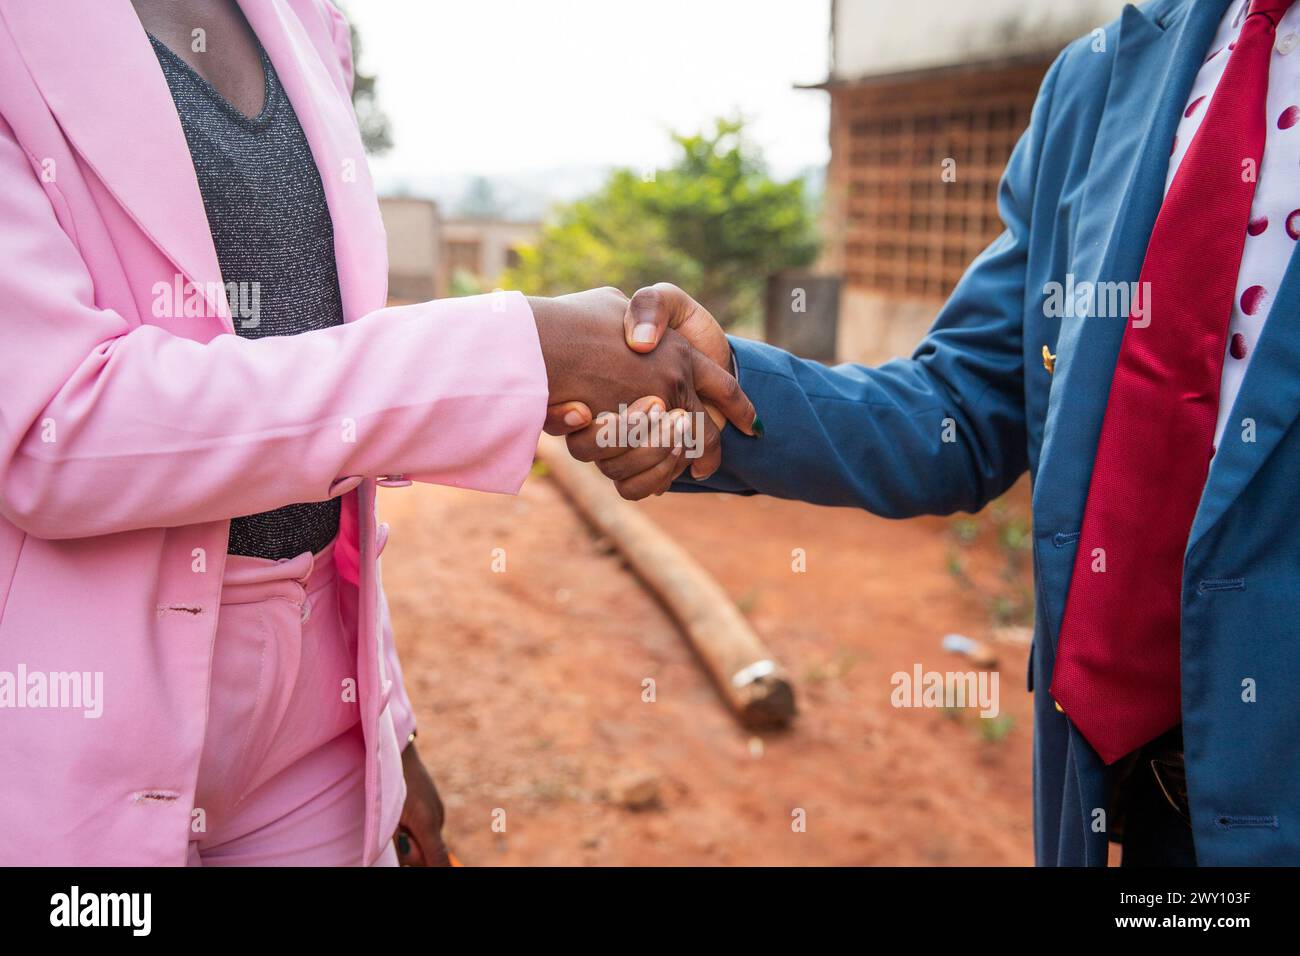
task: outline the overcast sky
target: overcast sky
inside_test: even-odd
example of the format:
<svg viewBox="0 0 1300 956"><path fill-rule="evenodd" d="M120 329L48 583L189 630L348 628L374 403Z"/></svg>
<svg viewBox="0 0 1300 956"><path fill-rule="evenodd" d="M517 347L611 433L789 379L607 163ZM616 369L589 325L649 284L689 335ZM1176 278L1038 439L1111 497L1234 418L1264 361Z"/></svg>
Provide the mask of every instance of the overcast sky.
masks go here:
<svg viewBox="0 0 1300 956"><path fill-rule="evenodd" d="M670 156L667 129L695 130L715 116L739 111L753 120L752 135L782 176L827 159L827 94L793 89L795 83L820 82L828 71L828 0L343 0L364 42L362 68L379 76L379 101L393 122L395 149L372 163L379 181L468 173L495 176L566 166L655 166Z"/></svg>

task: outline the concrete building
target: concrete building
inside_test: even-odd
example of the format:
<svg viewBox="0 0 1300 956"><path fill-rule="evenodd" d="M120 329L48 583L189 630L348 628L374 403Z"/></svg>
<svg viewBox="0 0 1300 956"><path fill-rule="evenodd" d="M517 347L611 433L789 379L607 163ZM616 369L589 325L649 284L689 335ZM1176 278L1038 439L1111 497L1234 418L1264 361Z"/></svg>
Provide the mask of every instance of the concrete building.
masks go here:
<svg viewBox="0 0 1300 956"><path fill-rule="evenodd" d="M444 219L433 200L409 197L382 197L380 207L388 241L389 275L389 297L395 300L416 301L455 294L455 280L461 276L485 291L496 287L505 269L514 263L519 247L535 242L541 229L538 223L480 219Z"/></svg>
<svg viewBox="0 0 1300 956"><path fill-rule="evenodd" d="M541 226L534 222L515 222L492 219L448 219L442 221L440 248L439 289L450 290L456 273L472 277L486 290L496 287L503 271L517 262L519 248L537 241Z"/></svg>
<svg viewBox="0 0 1300 956"><path fill-rule="evenodd" d="M436 297L438 288L439 248L439 233L440 223L436 204L430 200L402 197L381 197L380 202L381 214L386 233L389 268L389 298L406 301L421 301Z"/></svg>
<svg viewBox="0 0 1300 956"><path fill-rule="evenodd" d="M842 360L874 362L910 353L969 262L1002 230L996 207L997 185L1005 163L1027 123L1040 80L1061 48L1119 15L1122 0L965 0L933 7L877 0L832 0L831 68L827 80L817 86L831 95L831 159L828 167L824 223L826 242L818 270L842 278L837 353Z"/></svg>

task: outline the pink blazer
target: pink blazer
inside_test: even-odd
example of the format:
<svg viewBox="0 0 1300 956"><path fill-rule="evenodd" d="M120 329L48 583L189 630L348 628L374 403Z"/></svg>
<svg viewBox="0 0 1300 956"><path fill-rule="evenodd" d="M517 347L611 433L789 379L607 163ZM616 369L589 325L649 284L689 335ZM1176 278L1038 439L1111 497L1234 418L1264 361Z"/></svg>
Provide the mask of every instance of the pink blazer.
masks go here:
<svg viewBox="0 0 1300 956"><path fill-rule="evenodd" d="M367 750L366 858L373 861L395 826L403 785L398 748L413 726L379 580L378 556L387 534L375 517L375 479L398 485L412 479L498 492L515 492L528 472L545 411L548 383L527 301L513 292L387 309L385 236L349 97L352 69L347 24L325 0L242 0L243 11L273 61L317 160L331 214L346 325L300 336L248 340L235 335L187 143L156 57L128 0L0 0L0 715L0 864L184 864L209 692L209 667L230 516L345 494L338 558L348 612L358 630L360 695ZM87 707L95 676L102 681L102 700ZM183 288L182 305L165 290Z"/></svg>

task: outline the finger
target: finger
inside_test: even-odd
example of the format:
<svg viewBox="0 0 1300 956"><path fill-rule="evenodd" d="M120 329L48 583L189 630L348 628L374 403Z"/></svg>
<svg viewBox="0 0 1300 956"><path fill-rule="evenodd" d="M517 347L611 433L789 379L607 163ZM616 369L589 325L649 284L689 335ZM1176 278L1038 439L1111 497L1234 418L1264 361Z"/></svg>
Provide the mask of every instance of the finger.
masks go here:
<svg viewBox="0 0 1300 956"><path fill-rule="evenodd" d="M672 447L672 419L662 408L662 402L656 398L641 399L628 409L622 420L623 429L616 437L620 453L597 460L596 464L604 475L614 481L622 480L650 469L661 462L670 452Z"/></svg>
<svg viewBox="0 0 1300 956"><path fill-rule="evenodd" d="M711 404L746 435L755 436L757 416L753 404L734 378L697 350L691 349L692 371L695 393L703 400Z"/></svg>
<svg viewBox="0 0 1300 956"><path fill-rule="evenodd" d="M604 412L597 416L591 427L569 434L566 440L571 456L580 461L601 461L625 454L629 447L620 440L633 432L628 423L637 416L649 416L663 412L664 401L656 396L645 396L632 403L622 416L612 412Z"/></svg>
<svg viewBox="0 0 1300 956"><path fill-rule="evenodd" d="M691 462L690 468L692 476L697 479L704 479L710 476L720 467L722 459L721 438L718 428L706 412L703 405L698 398L694 398L688 410L691 412L689 420L684 424L686 456Z"/></svg>
<svg viewBox="0 0 1300 956"><path fill-rule="evenodd" d="M654 440L642 447L631 448L619 455L598 461L597 465L602 474L616 482L626 479L656 467L673 452L672 428L671 421L667 416L657 416L654 428L656 434ZM658 422L668 422L667 426L661 426Z"/></svg>
<svg viewBox="0 0 1300 956"><path fill-rule="evenodd" d="M668 478L659 489L653 493L657 496L666 493L672 485L691 464L690 460L684 454L678 457L676 466ZM679 409L670 413L674 418L674 427L677 444L682 444L680 433L690 415L684 410Z"/></svg>
<svg viewBox="0 0 1300 956"><path fill-rule="evenodd" d="M622 454L624 449L617 447L609 437L617 434L617 421L618 417L615 413L605 412L596 417L591 427L569 434L565 439L570 455L578 461L592 462Z"/></svg>
<svg viewBox="0 0 1300 956"><path fill-rule="evenodd" d="M661 495L667 492L671 487L674 482L676 482L687 469L690 463L683 456L674 472L671 476L669 480L655 495Z"/></svg>
<svg viewBox="0 0 1300 956"><path fill-rule="evenodd" d="M621 496L628 500L639 500L654 494L671 481L671 477L683 455L683 446L675 443L667 452L659 463L647 470L621 481L616 481L615 486Z"/></svg>
<svg viewBox="0 0 1300 956"><path fill-rule="evenodd" d="M553 435L566 435L584 428L592 422L592 415L589 407L580 402L570 401L548 406L544 427L545 433Z"/></svg>
<svg viewBox="0 0 1300 956"><path fill-rule="evenodd" d="M625 314L625 334L629 347L638 352L650 352L657 346L666 327L676 328L697 306L694 300L678 287L669 283L658 283L652 286L641 288L630 298Z"/></svg>
<svg viewBox="0 0 1300 956"><path fill-rule="evenodd" d="M635 415L655 415L664 413L666 407L663 399L656 396L645 396L638 399L626 408L626 414L628 418Z"/></svg>

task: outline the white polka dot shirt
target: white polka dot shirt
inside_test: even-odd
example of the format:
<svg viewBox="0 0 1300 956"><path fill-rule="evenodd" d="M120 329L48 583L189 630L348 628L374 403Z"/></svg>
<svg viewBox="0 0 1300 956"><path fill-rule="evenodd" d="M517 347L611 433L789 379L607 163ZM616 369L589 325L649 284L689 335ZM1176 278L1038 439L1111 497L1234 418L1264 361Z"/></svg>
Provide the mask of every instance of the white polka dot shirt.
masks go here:
<svg viewBox="0 0 1300 956"><path fill-rule="evenodd" d="M1281 281L1300 235L1300 118L1300 3L1289 9L1279 25L1270 70L1266 112L1267 121L1266 146L1260 168L1237 283L1236 296L1230 322L1220 393L1219 413L1214 442L1216 449L1231 417L1232 408ZM1244 22L1249 0L1237 0L1228 8L1195 81L1177 133L1167 173L1166 191L1202 122Z"/></svg>

